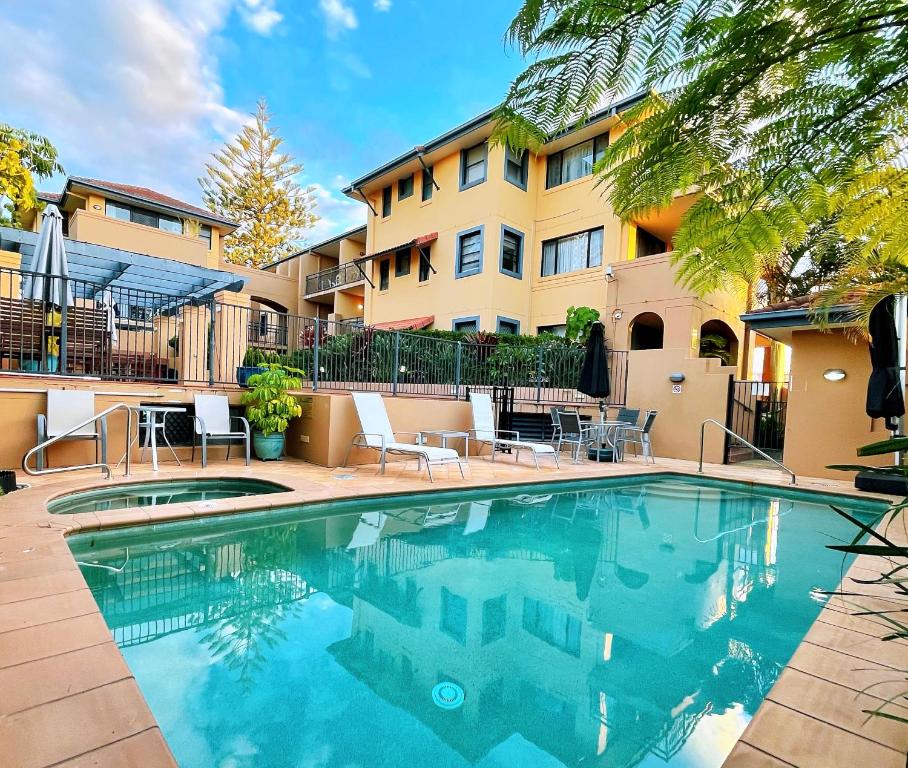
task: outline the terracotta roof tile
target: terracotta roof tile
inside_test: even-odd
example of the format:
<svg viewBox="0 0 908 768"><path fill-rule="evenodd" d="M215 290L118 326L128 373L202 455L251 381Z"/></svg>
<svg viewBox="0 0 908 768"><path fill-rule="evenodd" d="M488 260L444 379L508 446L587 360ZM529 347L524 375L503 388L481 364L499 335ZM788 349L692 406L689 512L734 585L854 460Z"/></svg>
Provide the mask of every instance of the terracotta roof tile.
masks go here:
<svg viewBox="0 0 908 768"><path fill-rule="evenodd" d="M380 330L396 330L400 331L411 330L418 330L426 328L434 323L434 316L425 316L415 318L384 322L374 324L370 327Z"/></svg>

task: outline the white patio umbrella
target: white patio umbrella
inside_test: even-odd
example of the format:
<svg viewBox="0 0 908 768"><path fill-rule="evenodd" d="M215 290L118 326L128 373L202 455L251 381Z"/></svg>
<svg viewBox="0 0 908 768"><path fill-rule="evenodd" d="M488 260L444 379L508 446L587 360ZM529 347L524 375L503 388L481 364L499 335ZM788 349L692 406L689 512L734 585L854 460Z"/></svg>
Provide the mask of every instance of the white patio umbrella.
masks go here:
<svg viewBox="0 0 908 768"><path fill-rule="evenodd" d="M62 216L56 206L48 204L43 213L43 221L29 270L35 274L23 282L23 298L41 301L60 307L73 305L73 298L69 281L64 279L69 277L68 266L62 230Z"/></svg>
<svg viewBox="0 0 908 768"><path fill-rule="evenodd" d="M118 342L118 331L116 323L117 309L111 290L105 289L94 298L99 307L104 309L106 316L106 329L110 336L111 343L116 346Z"/></svg>

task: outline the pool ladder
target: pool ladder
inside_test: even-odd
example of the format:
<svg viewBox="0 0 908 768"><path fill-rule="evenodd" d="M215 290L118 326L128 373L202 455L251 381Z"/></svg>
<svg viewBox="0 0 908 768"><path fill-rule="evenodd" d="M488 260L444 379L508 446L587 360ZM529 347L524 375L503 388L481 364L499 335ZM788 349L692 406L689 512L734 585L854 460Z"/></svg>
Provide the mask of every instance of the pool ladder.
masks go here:
<svg viewBox="0 0 908 768"><path fill-rule="evenodd" d="M122 402L109 407L86 420L71 427L66 431L47 440L33 447L22 458L22 469L27 475L35 476L87 469L101 469L107 480L111 477L112 472L108 463L95 462L96 463L39 469L34 469L29 466L30 459L48 447L72 435L82 429L96 422L101 418L119 410L125 410L127 414L127 427L126 434L127 446L125 460L125 473L128 477L130 473L129 443L132 430L132 407Z"/></svg>
<svg viewBox="0 0 908 768"><path fill-rule="evenodd" d="M752 450L778 467L790 476L792 485L796 485L796 475L792 470L757 447L721 423L713 419L706 419L701 423L700 432L700 442L699 463L698 472L703 474L703 463L705 435L705 429L708 424L712 424L718 427L727 434L735 438Z"/></svg>

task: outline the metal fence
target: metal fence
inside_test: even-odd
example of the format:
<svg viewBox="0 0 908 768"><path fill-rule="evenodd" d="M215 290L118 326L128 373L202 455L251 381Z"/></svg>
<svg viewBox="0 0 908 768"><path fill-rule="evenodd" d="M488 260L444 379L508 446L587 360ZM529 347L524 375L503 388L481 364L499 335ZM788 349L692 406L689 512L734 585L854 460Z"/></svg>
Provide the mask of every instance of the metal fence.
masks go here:
<svg viewBox="0 0 908 768"><path fill-rule="evenodd" d="M366 280L366 274L361 265L354 261L334 266L307 276L305 287L305 295L309 295L339 288Z"/></svg>

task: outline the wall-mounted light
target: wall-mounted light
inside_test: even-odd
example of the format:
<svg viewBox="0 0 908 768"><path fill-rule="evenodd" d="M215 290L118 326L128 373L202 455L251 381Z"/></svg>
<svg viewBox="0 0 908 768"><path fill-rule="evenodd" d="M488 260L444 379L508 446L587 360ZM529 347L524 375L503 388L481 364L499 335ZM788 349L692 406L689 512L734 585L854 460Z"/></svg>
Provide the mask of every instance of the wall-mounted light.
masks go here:
<svg viewBox="0 0 908 768"><path fill-rule="evenodd" d="M407 369L406 366L402 365L399 368L399 372L402 373L406 373Z"/></svg>
<svg viewBox="0 0 908 768"><path fill-rule="evenodd" d="M606 266L605 273L605 278L608 283L615 279L613 268L611 264Z"/></svg>
<svg viewBox="0 0 908 768"><path fill-rule="evenodd" d="M623 312L621 309L617 309L613 311L612 316L613 321L619 321L623 316Z"/></svg>
<svg viewBox="0 0 908 768"><path fill-rule="evenodd" d="M831 382L836 382L844 380L846 377L846 372L842 369L834 368L825 370L823 374L824 379Z"/></svg>
<svg viewBox="0 0 908 768"><path fill-rule="evenodd" d="M101 210L101 205L97 204L93 204L93 206L92 206L94 210Z"/></svg>
<svg viewBox="0 0 908 768"><path fill-rule="evenodd" d="M358 303L357 305L357 309L359 310L363 310L364 309L364 305L362 303Z"/></svg>
<svg viewBox="0 0 908 768"><path fill-rule="evenodd" d="M685 374L678 372L674 372L669 375L670 382L675 383L681 383L685 381Z"/></svg>

